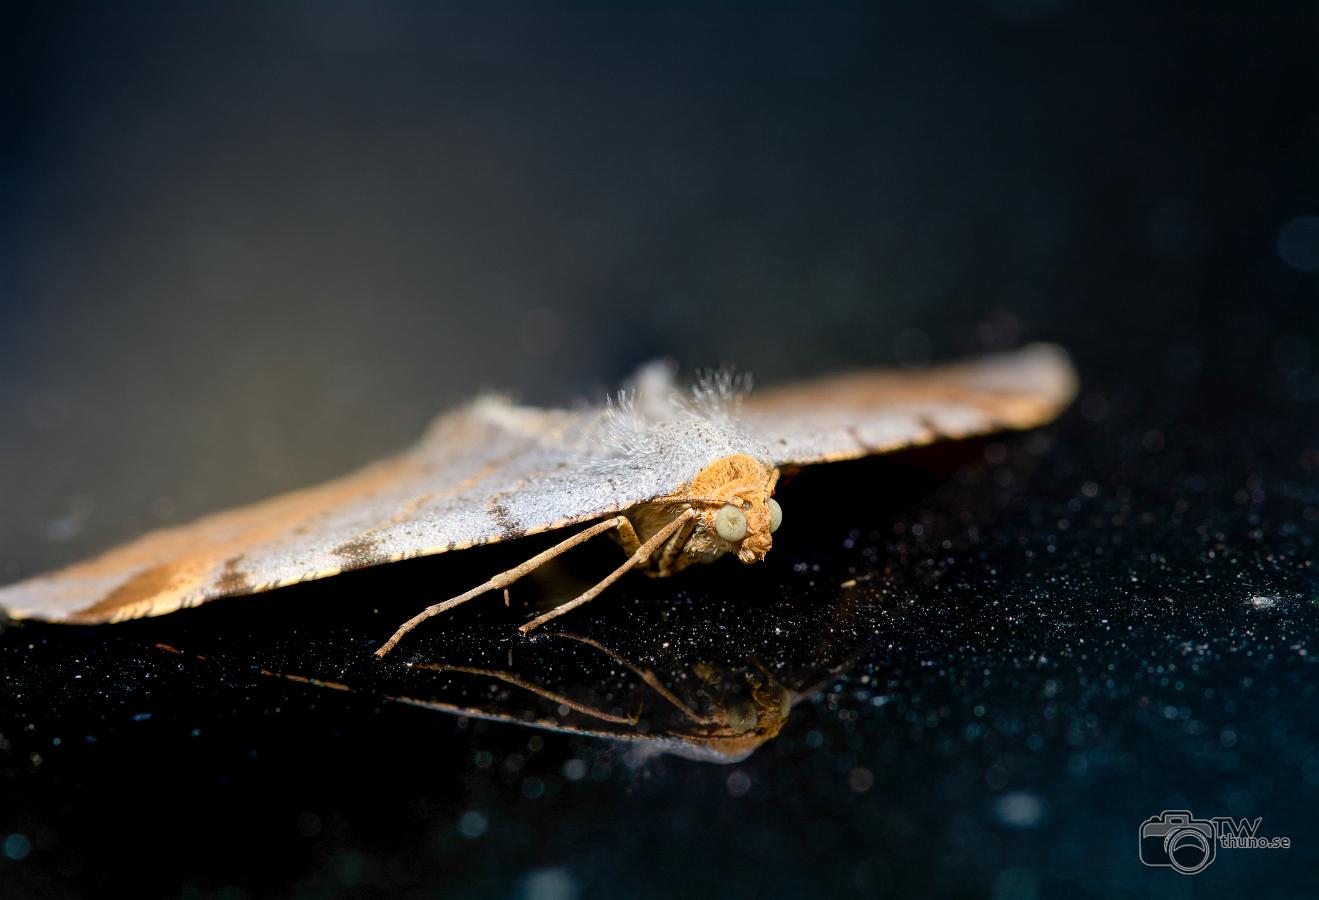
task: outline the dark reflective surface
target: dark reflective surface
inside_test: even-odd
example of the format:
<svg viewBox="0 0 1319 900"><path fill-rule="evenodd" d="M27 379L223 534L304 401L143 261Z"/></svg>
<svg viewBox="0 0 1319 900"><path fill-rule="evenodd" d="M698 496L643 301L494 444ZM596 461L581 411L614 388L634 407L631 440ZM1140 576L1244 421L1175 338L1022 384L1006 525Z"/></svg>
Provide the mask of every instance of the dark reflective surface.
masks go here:
<svg viewBox="0 0 1319 900"><path fill-rule="evenodd" d="M971 882L1033 890L1061 884L1143 892L1154 874L1136 861L1136 826L1165 807L1264 818L1265 831L1295 839L1291 851L1227 851L1208 873L1215 890L1265 885L1284 896L1314 859L1308 818L1318 777L1312 663L1318 585L1309 561L1315 500L1294 463L1237 474L1280 487L1262 497L1218 496L1222 466L1213 452L1120 454L1145 474L1094 490L1081 449L1108 446L1079 415L1061 426L1062 444L1039 434L804 472L781 491L793 523L763 567L709 566L678 580L631 579L563 623L564 633L526 640L514 631L531 609L616 559L604 546L537 584L520 585L509 610L497 598L421 632L384 666L368 652L420 598L461 588L533 542L390 568L115 628L12 627L0 640L12 695L4 714L8 820L45 843L23 871L27 887L117 883L124 855L148 834L166 855L141 878L153 890L199 892L238 882L257 892L420 891L437 879L459 878L463 893L715 891L737 873L759 893L954 891ZM831 514L840 496L878 514L885 527L858 528ZM657 842L692 864L644 855ZM737 867L768 856L776 861L757 875ZM240 875L225 861L233 854L254 862Z"/></svg>
<svg viewBox="0 0 1319 900"><path fill-rule="evenodd" d="M299 647L282 669L264 669L263 674L339 690L370 691L386 699L459 716L635 744L638 759L662 752L715 763L739 762L782 731L794 704L818 692L858 660L871 634L853 599L801 611L780 606L753 618L725 625L727 609L653 606L633 609L630 616L585 617L573 631L556 630L531 640L511 632L507 624L446 629L410 652L406 669L362 658L360 641ZM341 673L335 678L299 672L313 659L316 671ZM269 665L279 665L277 654L263 654Z"/></svg>
<svg viewBox="0 0 1319 900"><path fill-rule="evenodd" d="M616 547L583 547L551 580L517 585L510 610L492 596L413 636L389 666L368 665L370 651L416 609L479 582L542 547L535 540L411 563L150 621L88 630L11 626L0 635L0 897L350 897L1310 897L1319 863L1315 541L1319 526L1319 149L1314 4L1131 5L987 0L949 10L931 3L845 9L500 12L425 4L133 5L23 8L4 24L14 72L0 168L0 577L11 580L71 561L148 529L327 478L404 445L437 409L493 384L554 404L610 386L648 355L674 355L687 367L733 362L768 382L852 365L907 364L1046 338L1073 351L1084 383L1076 406L1047 431L907 457L809 469L779 488L786 519L763 566L710 565L665 581L629 578L559 624L581 638L514 639L535 605L616 565ZM1196 877L1140 865L1140 823L1166 809L1253 819L1291 850L1226 850ZM499 714L496 722L388 700L399 696ZM632 737L622 740L515 724L527 718ZM751 723L756 725L712 752L711 734Z"/></svg>

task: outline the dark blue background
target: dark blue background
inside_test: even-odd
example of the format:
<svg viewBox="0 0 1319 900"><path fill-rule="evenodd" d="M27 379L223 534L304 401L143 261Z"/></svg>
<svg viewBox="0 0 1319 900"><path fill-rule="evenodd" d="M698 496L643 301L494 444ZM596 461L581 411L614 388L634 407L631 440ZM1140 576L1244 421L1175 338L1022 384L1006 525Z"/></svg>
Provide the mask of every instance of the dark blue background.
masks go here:
<svg viewBox="0 0 1319 900"><path fill-rule="evenodd" d="M606 744L497 726L460 728L450 717L258 678L250 669L295 629L350 628L365 648L410 608L510 559L500 551L121 629L10 628L0 638L0 840L22 836L0 863L5 896L187 895L612 895L1307 896L1316 866L1315 535L1319 525L1319 114L1319 19L1312 4L1140 4L989 0L968 4L576 6L313 3L6 7L0 224L0 580L24 578L152 528L326 478L406 444L437 409L494 385L547 404L595 394L653 354L695 365L736 362L768 383L849 365L910 364L1045 338L1068 346L1083 376L1080 400L1046 436L976 444L954 465L868 463L805 475L782 489L787 525L762 570L717 566L675 582L621 584L601 616L626 616L631 604L743 610L758 624L834 615L841 581L863 572L865 607L846 629L863 656L839 684L795 711L782 736L733 769L663 757L635 767ZM1228 851L1194 879L1138 864L1137 825L1166 807L1255 818L1297 844L1291 851ZM228 639L224 665L187 666L151 647L193 634ZM457 822L472 809L488 817L482 837L462 838ZM562 774L575 757L591 765L581 782Z"/></svg>

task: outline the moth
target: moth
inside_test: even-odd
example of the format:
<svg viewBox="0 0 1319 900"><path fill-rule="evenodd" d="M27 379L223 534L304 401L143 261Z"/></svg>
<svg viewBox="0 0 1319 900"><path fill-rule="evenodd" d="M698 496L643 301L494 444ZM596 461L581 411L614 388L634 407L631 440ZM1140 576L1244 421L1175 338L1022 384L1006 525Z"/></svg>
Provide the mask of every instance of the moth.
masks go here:
<svg viewBox="0 0 1319 900"><path fill-rule="evenodd" d="M423 609L375 651L382 657L420 623L489 592L505 592L514 582L563 553L601 534L613 534L627 559L588 590L520 626L524 634L589 602L631 569L662 577L730 555L747 564L763 560L785 515L774 496L782 468L858 458L931 442L1039 426L1053 419L1075 395L1076 377L1065 351L1040 343L1011 352L923 370L853 372L750 394L748 380L725 373L708 374L684 392L667 365L643 366L627 389L603 404L573 409L532 408L488 395L439 417L414 448L342 478L144 536L93 559L0 589L0 606L11 618L73 623L101 623L165 614L222 597L257 593L361 568L585 525L548 549L461 594Z"/></svg>

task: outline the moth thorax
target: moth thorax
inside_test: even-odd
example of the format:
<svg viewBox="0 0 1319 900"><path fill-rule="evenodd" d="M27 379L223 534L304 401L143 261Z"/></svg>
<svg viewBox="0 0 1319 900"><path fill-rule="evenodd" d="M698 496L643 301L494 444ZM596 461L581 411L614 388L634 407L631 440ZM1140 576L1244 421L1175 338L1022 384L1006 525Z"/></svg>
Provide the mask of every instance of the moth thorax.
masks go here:
<svg viewBox="0 0 1319 900"><path fill-rule="evenodd" d="M716 499L743 488L763 488L769 482L772 470L763 463L745 454L734 454L722 458L708 465L692 479L690 492L693 496Z"/></svg>

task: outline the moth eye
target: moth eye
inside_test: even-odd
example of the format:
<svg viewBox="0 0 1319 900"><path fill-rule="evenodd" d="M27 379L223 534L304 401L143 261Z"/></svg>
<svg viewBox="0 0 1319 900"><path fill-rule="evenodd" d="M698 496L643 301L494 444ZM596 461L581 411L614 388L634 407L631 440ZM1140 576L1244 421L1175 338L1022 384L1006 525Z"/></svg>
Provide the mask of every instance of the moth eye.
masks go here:
<svg viewBox="0 0 1319 900"><path fill-rule="evenodd" d="M778 529L782 521L782 509L778 502L771 497L768 501L768 505L770 513L770 532L773 533Z"/></svg>
<svg viewBox="0 0 1319 900"><path fill-rule="evenodd" d="M736 733L741 734L751 730L758 724L758 717L755 705L748 701L742 701L729 706L726 710L726 718L729 728Z"/></svg>
<svg viewBox="0 0 1319 900"><path fill-rule="evenodd" d="M747 529L746 517L742 511L733 505L724 505L715 515L714 521L717 534L723 539L730 542L738 541L745 537Z"/></svg>

